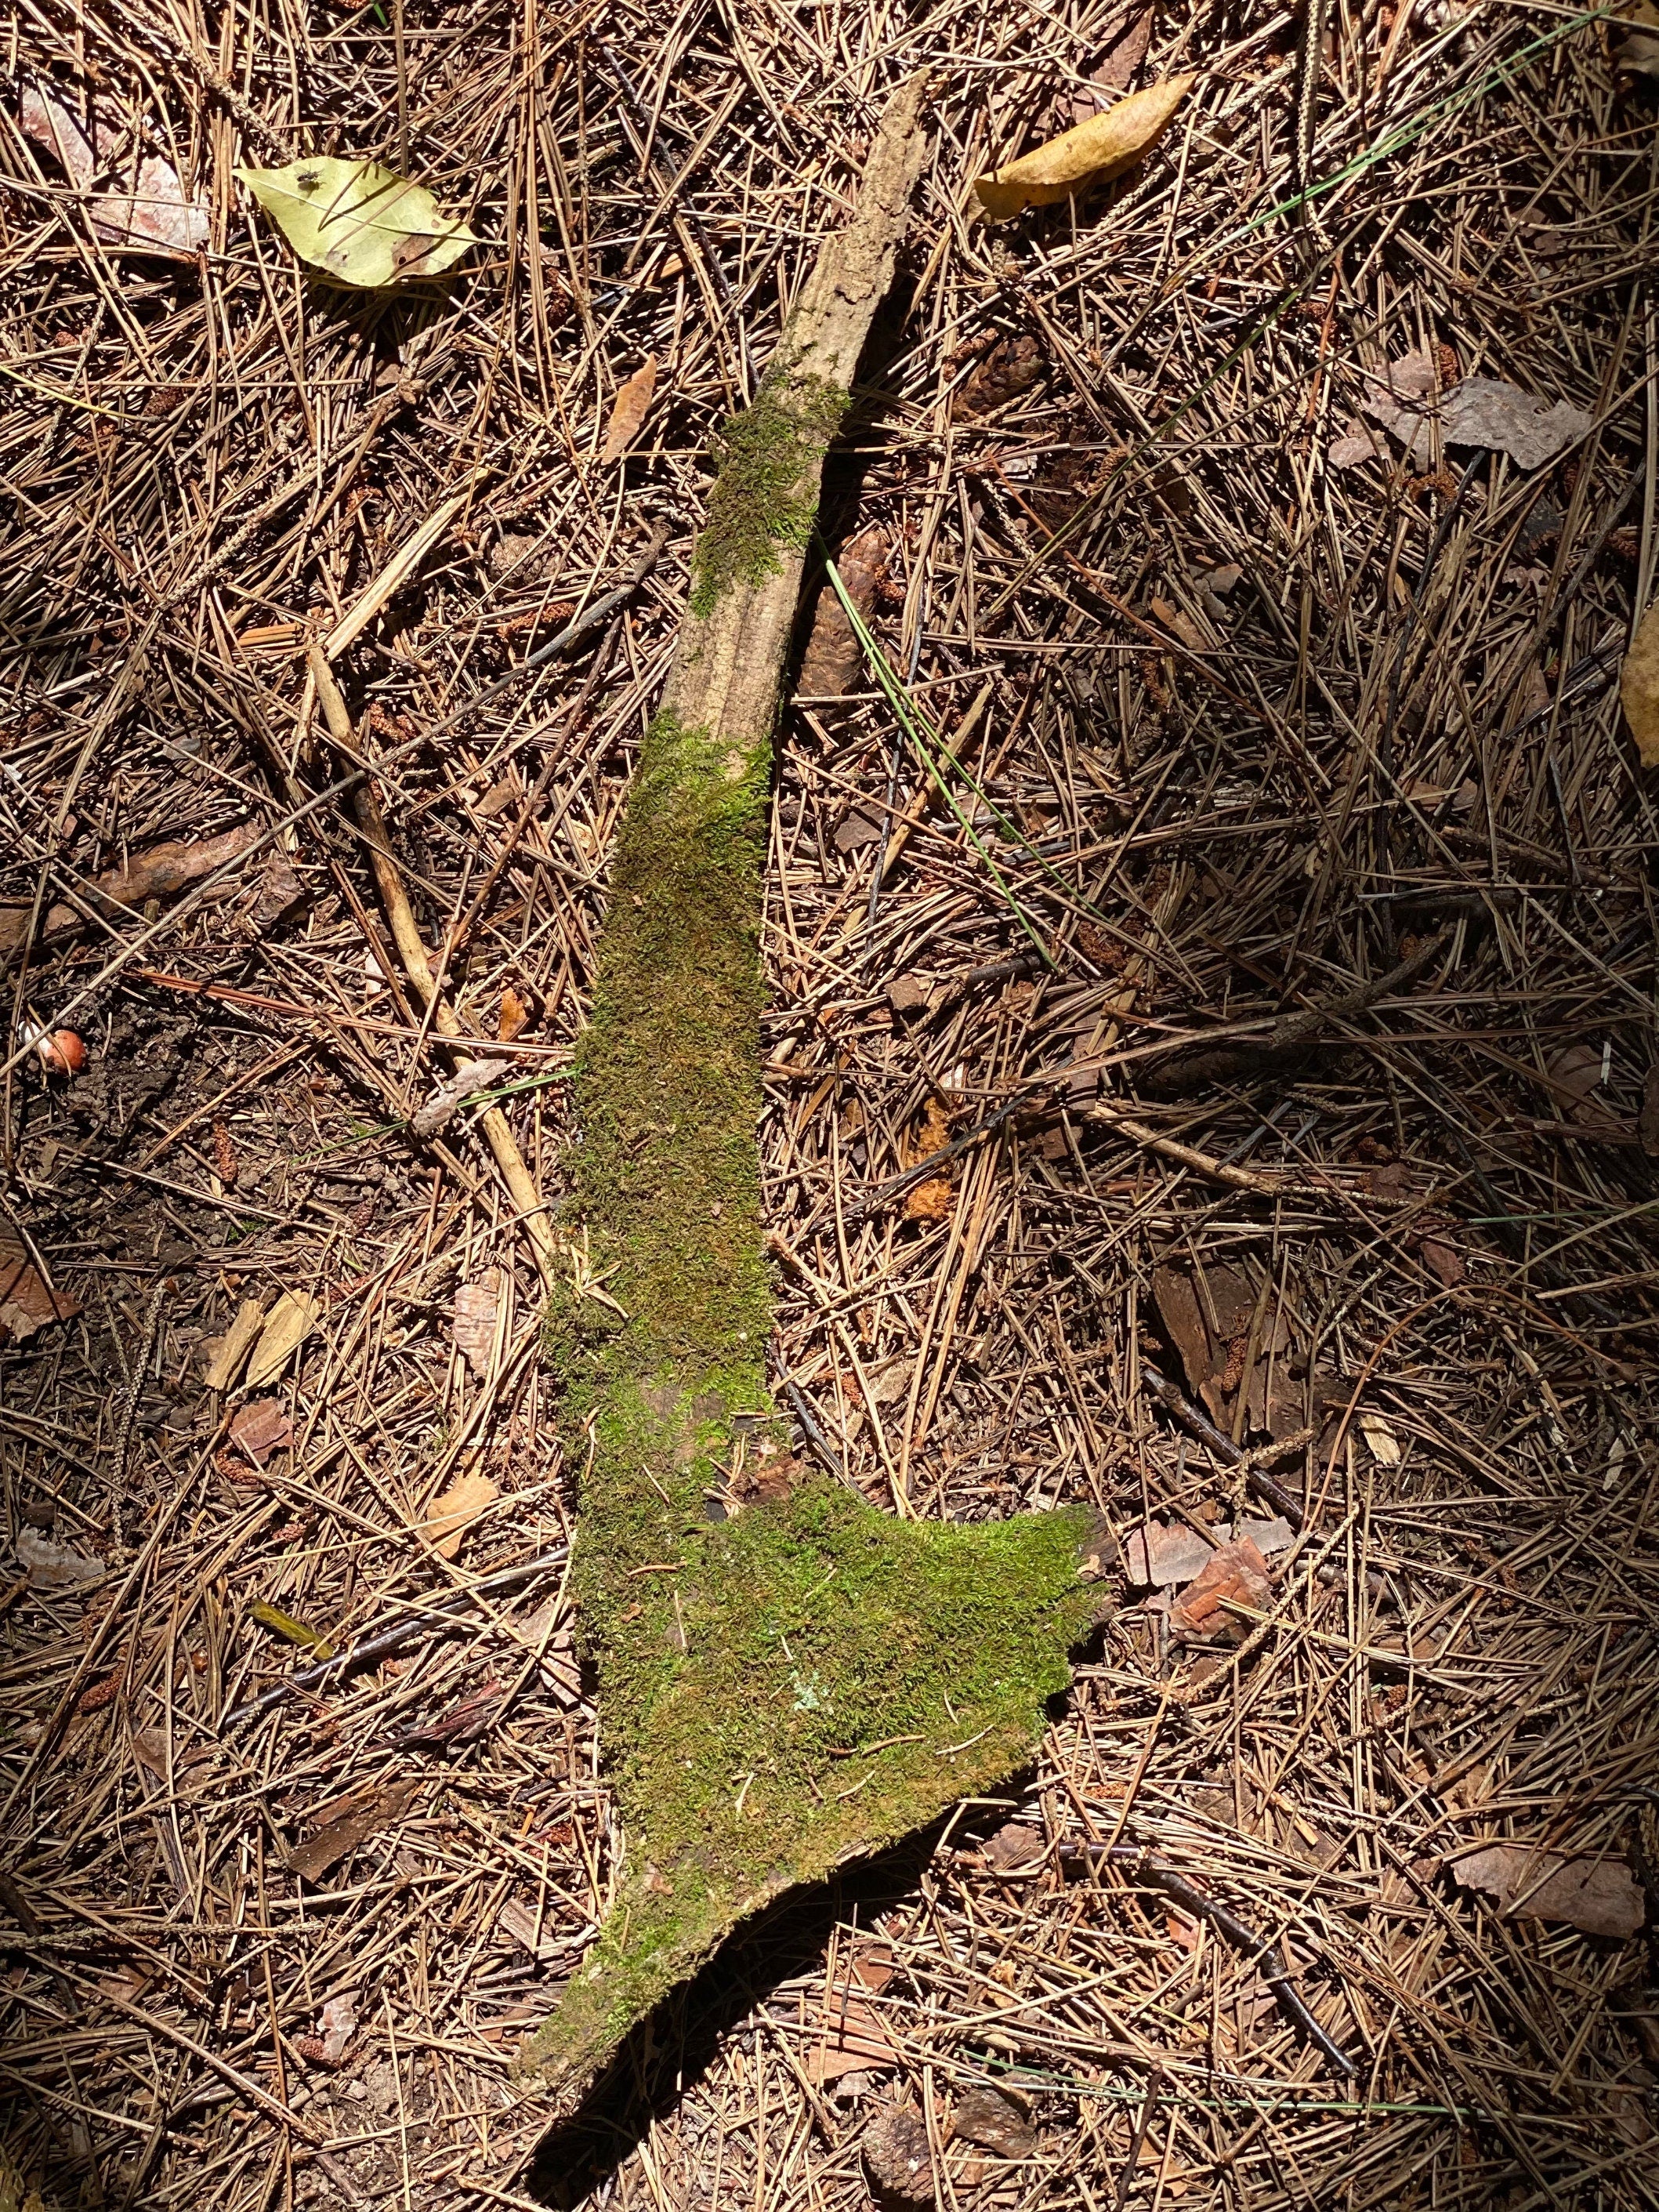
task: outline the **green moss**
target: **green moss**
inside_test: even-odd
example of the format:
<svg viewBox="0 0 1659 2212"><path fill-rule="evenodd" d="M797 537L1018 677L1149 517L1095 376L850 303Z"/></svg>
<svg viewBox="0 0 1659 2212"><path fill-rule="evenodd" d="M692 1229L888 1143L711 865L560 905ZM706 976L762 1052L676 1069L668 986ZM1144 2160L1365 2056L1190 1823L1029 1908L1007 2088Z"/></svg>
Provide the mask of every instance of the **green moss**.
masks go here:
<svg viewBox="0 0 1659 2212"><path fill-rule="evenodd" d="M545 1340L562 1378L568 1455L581 1481L570 1583L584 1645L596 1668L602 1741L628 1847L617 1893L598 1943L520 2063L564 2087L584 2081L635 2023L761 1900L913 1831L1027 1759L1095 1603L1076 1576L1085 1517L1060 1512L970 1528L916 1526L878 1513L838 1484L797 1478L723 1517L717 1501L754 1497L753 1462L785 1452L765 1383L772 1304L764 1258L757 1137L761 1107L759 931L769 747L763 737L732 744L661 714L647 733L618 843L588 1026L573 1070L581 1140L569 1166L582 1224L568 1282L549 1304ZM818 455L840 412L837 394L777 379L733 425L696 566L705 610L734 579L756 580L811 528Z"/></svg>
<svg viewBox="0 0 1659 2212"><path fill-rule="evenodd" d="M846 394L816 378L793 378L787 370L774 369L763 382L750 407L727 421L720 439L718 474L709 496L706 523L693 555L690 605L694 613L706 619L733 582L757 584L777 569L779 550L803 550L809 541L818 508L819 465L847 408Z"/></svg>
<svg viewBox="0 0 1659 2212"><path fill-rule="evenodd" d="M566 1379L594 1376L592 1339L625 1338L620 1368L646 1374L662 1364L760 1363L772 1318L762 1243L756 1132L761 1105L759 1020L763 997L757 945L769 749L716 746L663 714L647 733L617 846L591 1013L574 1068L575 1103L584 1137L572 1174L588 1234L587 1274L627 1316L589 1296L574 1299L582 1326L567 1330Z"/></svg>
<svg viewBox="0 0 1659 2212"><path fill-rule="evenodd" d="M1042 1728L1044 1702L1067 1684L1066 1649L1084 1633L1095 1606L1076 1572L1087 1516L1067 1510L969 1528L895 1522L835 1484L808 1478L783 1498L709 1520L708 1492L742 1480L740 1459L769 1445L764 1429L738 1425L766 1411L758 1372L749 1369L653 1384L615 1375L593 1401L572 1589L597 1674L611 1781L629 1840L629 1876L602 1940L525 2061L562 2073L613 2043L760 1900L921 1827L957 1800L995 1783L1028 1757Z"/></svg>

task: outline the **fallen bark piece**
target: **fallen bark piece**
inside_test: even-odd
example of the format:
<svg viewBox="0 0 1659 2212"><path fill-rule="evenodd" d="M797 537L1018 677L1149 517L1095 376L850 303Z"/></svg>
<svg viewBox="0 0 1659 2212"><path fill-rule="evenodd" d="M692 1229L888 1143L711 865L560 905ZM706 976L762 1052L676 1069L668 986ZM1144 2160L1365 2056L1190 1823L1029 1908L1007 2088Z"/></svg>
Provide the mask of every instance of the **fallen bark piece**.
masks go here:
<svg viewBox="0 0 1659 2212"><path fill-rule="evenodd" d="M264 1325L264 1315L262 1304L257 1298L243 1301L224 1337L210 1340L210 1357L204 1375L204 1384L208 1389L222 1393L233 1388L246 1360Z"/></svg>
<svg viewBox="0 0 1659 2212"><path fill-rule="evenodd" d="M827 579L820 589L796 687L797 699L835 700L860 687L865 667L863 647L836 592ZM846 544L836 564L848 595L862 620L869 621L888 569L889 547L885 532L874 526ZM871 832L872 838L880 835L878 819Z"/></svg>
<svg viewBox="0 0 1659 2212"><path fill-rule="evenodd" d="M1494 1897L1505 1914L1565 1923L1589 1935L1624 1939L1640 1930L1646 1917L1644 1894L1621 1859L1570 1857L1521 1844L1492 1844L1449 1860L1455 1879L1463 1887L1481 1889Z"/></svg>
<svg viewBox="0 0 1659 2212"><path fill-rule="evenodd" d="M289 1291L279 1297L264 1320L249 1360L245 1380L246 1389L257 1390L269 1384L281 1374L289 1359L313 1331L322 1310L319 1302L307 1292Z"/></svg>
<svg viewBox="0 0 1659 2212"><path fill-rule="evenodd" d="M109 921L129 918L149 899L167 897L232 861L257 842L260 831L250 822L214 837L190 842L171 842L151 848L122 867L106 871L82 887L82 896L87 906ZM71 937L88 926L80 906L61 902L46 911L40 933L49 943ZM0 957L20 951L28 939L30 908L13 906L0 912Z"/></svg>
<svg viewBox="0 0 1659 2212"><path fill-rule="evenodd" d="M474 1374L481 1380L486 1379L495 1346L502 1271L492 1267L473 1280L459 1285L455 1297L452 1324L454 1340Z"/></svg>
<svg viewBox="0 0 1659 2212"><path fill-rule="evenodd" d="M988 1526L933 1527L878 1513L845 1486L796 1468L711 1521L707 1499L730 1492L733 1468L788 1467L788 1437L766 1382L773 1306L762 1224L757 1132L763 1104L759 939L773 732L824 461L875 313L890 286L924 150L920 81L891 101L872 148L854 222L819 254L751 407L727 427L677 653L625 806L594 971L592 1012L572 1073L582 1142L569 1161L573 1212L581 1218L547 1306L547 1354L563 1386L567 1449L583 1472L569 1587L596 1684L600 1733L626 1848L600 1934L518 2063L568 2112L628 2033L745 1917L781 1893L912 1832L1028 1760L1098 1601L1076 1574L1086 1516L1062 1510Z"/></svg>
<svg viewBox="0 0 1659 2212"><path fill-rule="evenodd" d="M1184 1589L1170 1610L1173 1626L1199 1634L1221 1633L1240 1642L1249 1632L1247 1625L1225 1611L1222 1601L1229 1601L1261 1612L1271 1602L1272 1587L1265 1559L1250 1539L1243 1538L1217 1547L1194 1580Z"/></svg>
<svg viewBox="0 0 1659 2212"><path fill-rule="evenodd" d="M331 1816L314 1832L286 1854L289 1869L305 1881L318 1881L336 1864L400 1817L415 1797L419 1784L412 1781L362 1793L328 1808Z"/></svg>

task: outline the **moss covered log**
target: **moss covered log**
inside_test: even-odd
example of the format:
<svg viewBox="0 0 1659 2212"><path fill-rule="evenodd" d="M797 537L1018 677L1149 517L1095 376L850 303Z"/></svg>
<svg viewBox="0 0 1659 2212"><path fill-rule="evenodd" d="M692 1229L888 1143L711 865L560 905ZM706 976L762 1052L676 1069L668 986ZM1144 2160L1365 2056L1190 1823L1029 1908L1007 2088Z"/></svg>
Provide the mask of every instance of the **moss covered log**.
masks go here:
<svg viewBox="0 0 1659 2212"><path fill-rule="evenodd" d="M577 2100L626 2033L746 1914L783 1890L901 1838L1028 1759L1096 1600L1079 1574L1086 1517L1060 1511L972 1529L899 1522L794 1463L767 1391L765 1355L773 1318L759 1205L760 911L773 721L822 467L873 309L888 286L920 151L920 88L906 88L883 125L854 222L822 257L754 408L731 426L693 566L692 602L665 702L647 738L617 843L589 1025L574 1069L581 1146L571 1165L582 1230L547 1328L580 1490L572 1583L582 1638L597 1669L602 1744L625 1836L625 1856L605 1926L556 2011L520 2056L562 2109Z"/></svg>

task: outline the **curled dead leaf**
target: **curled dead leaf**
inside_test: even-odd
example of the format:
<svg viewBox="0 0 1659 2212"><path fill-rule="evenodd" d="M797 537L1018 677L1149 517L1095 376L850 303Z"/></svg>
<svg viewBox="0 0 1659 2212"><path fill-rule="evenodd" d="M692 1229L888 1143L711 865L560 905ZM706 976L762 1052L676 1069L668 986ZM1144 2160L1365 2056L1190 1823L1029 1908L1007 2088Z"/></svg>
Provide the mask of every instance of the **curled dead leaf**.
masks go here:
<svg viewBox="0 0 1659 2212"><path fill-rule="evenodd" d="M658 372L655 356L648 356L642 367L620 386L612 406L600 459L603 464L611 464L620 458L635 439L642 426L654 393Z"/></svg>
<svg viewBox="0 0 1659 2212"><path fill-rule="evenodd" d="M1029 154L976 180L975 189L988 221L1002 222L1030 207L1046 206L1101 186L1128 170L1152 148L1169 125L1195 78L1182 75L1130 95Z"/></svg>
<svg viewBox="0 0 1659 2212"><path fill-rule="evenodd" d="M952 1184L949 1173L943 1171L926 1177L913 1186L905 1197L904 1211L907 1220L930 1224L941 1223L949 1218L952 1199ZM912 1167L945 1150L949 1141L949 1115L942 1100L935 1094L927 1103L907 1146L906 1167Z"/></svg>
<svg viewBox="0 0 1659 2212"><path fill-rule="evenodd" d="M465 1474L434 1502L426 1517L417 1524L417 1532L442 1559L452 1561L458 1556L465 1531L499 1496L498 1487L490 1479L475 1469Z"/></svg>

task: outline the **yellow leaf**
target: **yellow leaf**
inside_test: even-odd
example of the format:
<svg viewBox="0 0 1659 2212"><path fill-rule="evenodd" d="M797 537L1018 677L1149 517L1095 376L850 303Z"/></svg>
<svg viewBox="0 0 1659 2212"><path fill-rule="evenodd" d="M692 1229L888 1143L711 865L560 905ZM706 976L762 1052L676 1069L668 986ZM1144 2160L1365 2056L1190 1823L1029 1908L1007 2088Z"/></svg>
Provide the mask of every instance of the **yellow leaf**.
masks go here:
<svg viewBox="0 0 1659 2212"><path fill-rule="evenodd" d="M293 1352L311 1332L322 1310L319 1303L307 1293L288 1292L277 1300L266 1318L248 1364L245 1382L249 1390L256 1390L276 1379Z"/></svg>
<svg viewBox="0 0 1659 2212"><path fill-rule="evenodd" d="M317 157L294 162L281 169L234 169L301 258L340 283L362 289L380 289L408 277L436 276L452 265L476 240L459 220L441 217L430 191L374 161Z"/></svg>
<svg viewBox="0 0 1659 2212"><path fill-rule="evenodd" d="M250 1617L257 1623L303 1649L309 1650L319 1661L325 1660L334 1656L334 1647L319 1631L264 1601L255 1601L249 1607Z"/></svg>
<svg viewBox="0 0 1659 2212"><path fill-rule="evenodd" d="M977 179L975 188L988 221L1003 222L1028 208L1048 205L1109 182L1133 166L1159 139L1195 79L1190 75L1170 78L1125 99L1006 167Z"/></svg>
<svg viewBox="0 0 1659 2212"><path fill-rule="evenodd" d="M463 1474L453 1486L434 1502L426 1517L418 1525L417 1533L429 1543L439 1557L450 1561L458 1556L465 1531L499 1496L498 1487L484 1474L473 1470Z"/></svg>
<svg viewBox="0 0 1659 2212"><path fill-rule="evenodd" d="M1625 659L1620 677L1620 696L1625 712L1644 767L1659 766L1659 603L1657 599L1647 611Z"/></svg>
<svg viewBox="0 0 1659 2212"><path fill-rule="evenodd" d="M653 356L619 388L612 408L600 460L606 465L620 458L641 429L654 392L658 368Z"/></svg>

